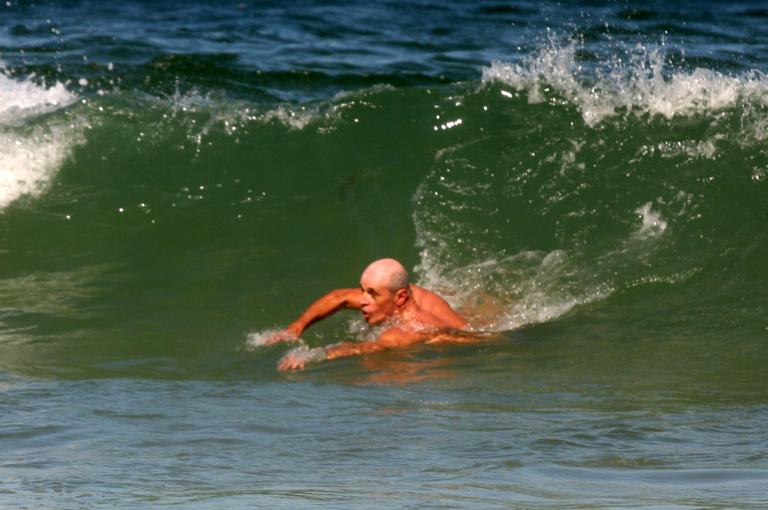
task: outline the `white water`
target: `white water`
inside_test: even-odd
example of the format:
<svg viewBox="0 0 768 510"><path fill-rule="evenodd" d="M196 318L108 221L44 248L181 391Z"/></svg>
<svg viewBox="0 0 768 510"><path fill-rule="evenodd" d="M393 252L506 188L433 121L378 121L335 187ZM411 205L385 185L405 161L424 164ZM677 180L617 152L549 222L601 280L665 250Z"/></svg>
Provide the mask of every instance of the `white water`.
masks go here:
<svg viewBox="0 0 768 510"><path fill-rule="evenodd" d="M39 196L47 187L66 159L70 157L74 147L80 140L82 131L79 127L60 123L35 122L41 116L71 104L78 99L59 82L50 87L37 84L32 77L20 80L11 78L0 72L0 210L24 195Z"/></svg>
<svg viewBox="0 0 768 510"><path fill-rule="evenodd" d="M663 219L659 213L652 210L652 204L649 202L639 208L635 211L641 219L642 223L641 225L634 235L638 238L644 239L658 237L662 235L667 228L667 222Z"/></svg>
<svg viewBox="0 0 768 510"><path fill-rule="evenodd" d="M35 82L34 76L19 80L8 76L4 73L2 64L0 64L0 125L8 125L20 122L27 118L49 112L68 105L77 100L77 96L68 91L62 83L58 82L48 88Z"/></svg>
<svg viewBox="0 0 768 510"><path fill-rule="evenodd" d="M768 105L768 77L761 72L752 71L732 76L714 70L698 68L691 71L671 70L666 69L664 51L637 46L628 58L609 61L597 69L588 69L579 62L576 55L578 48L575 42L565 46L551 44L519 64L498 61L483 69L482 84L497 82L526 93L531 104L546 101L553 93L563 97L578 108L584 121L590 126L595 126L607 118L628 113L639 115L657 115L669 118L715 112L745 103ZM503 96L511 96L510 91L502 91Z"/></svg>

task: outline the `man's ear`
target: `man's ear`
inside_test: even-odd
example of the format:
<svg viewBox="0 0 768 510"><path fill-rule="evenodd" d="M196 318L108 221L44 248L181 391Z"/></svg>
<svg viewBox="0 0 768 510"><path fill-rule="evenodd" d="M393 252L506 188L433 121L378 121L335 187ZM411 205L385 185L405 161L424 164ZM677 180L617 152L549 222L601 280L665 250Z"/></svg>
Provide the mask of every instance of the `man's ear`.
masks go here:
<svg viewBox="0 0 768 510"><path fill-rule="evenodd" d="M408 298L408 290L407 288L403 288L396 291L395 298L395 302L397 306L402 306L407 302Z"/></svg>

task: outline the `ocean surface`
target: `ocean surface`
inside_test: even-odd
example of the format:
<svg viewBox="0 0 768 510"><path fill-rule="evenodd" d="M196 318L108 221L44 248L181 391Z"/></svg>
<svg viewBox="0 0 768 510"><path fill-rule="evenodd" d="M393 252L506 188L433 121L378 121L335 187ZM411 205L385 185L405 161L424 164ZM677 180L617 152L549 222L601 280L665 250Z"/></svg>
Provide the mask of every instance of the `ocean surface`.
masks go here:
<svg viewBox="0 0 768 510"><path fill-rule="evenodd" d="M0 509L172 508L199 509L768 509L768 5L757 1L730 2L351 1L6 1L0 3ZM397 257L410 269L414 281L441 294L495 340L476 345L428 347L310 365L306 371L282 374L275 366L292 345L262 346L264 336L288 324L315 298L336 287L355 287L363 267L379 257ZM302 341L309 347L371 337L359 315L340 313L305 332Z"/></svg>

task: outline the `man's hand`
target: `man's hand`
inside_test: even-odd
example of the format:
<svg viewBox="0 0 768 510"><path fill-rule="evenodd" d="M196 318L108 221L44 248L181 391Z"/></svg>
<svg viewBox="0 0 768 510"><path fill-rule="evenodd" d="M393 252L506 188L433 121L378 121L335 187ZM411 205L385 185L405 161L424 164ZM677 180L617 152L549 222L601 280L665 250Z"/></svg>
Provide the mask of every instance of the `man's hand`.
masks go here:
<svg viewBox="0 0 768 510"><path fill-rule="evenodd" d="M310 349L305 346L301 346L293 349L286 354L278 363L278 370L283 371L296 371L305 369L307 363L317 362L325 360L327 356L325 349L318 347Z"/></svg>
<svg viewBox="0 0 768 510"><path fill-rule="evenodd" d="M302 358L291 353L288 353L282 358L278 364L278 371L296 371L303 370L306 365L306 361L302 359Z"/></svg>

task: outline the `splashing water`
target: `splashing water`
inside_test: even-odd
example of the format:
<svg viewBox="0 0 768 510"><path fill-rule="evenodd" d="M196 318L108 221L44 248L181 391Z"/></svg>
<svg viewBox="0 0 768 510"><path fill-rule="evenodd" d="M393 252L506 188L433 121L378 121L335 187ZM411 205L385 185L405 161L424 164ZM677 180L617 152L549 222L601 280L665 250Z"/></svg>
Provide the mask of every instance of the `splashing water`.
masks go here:
<svg viewBox="0 0 768 510"><path fill-rule="evenodd" d="M572 42L564 46L550 44L518 65L497 61L483 69L482 82L486 84L497 82L527 93L529 102L536 103L549 100L553 93L561 95L578 108L585 123L593 127L610 117L632 113L636 115L657 115L669 118L707 113L750 103L766 104L768 100L768 78L764 73L752 70L736 76L730 76L711 69L696 68L692 71L670 70L665 65L665 52L661 49L649 49L638 44L625 61L619 58L607 62L595 71L577 61L577 43Z"/></svg>
<svg viewBox="0 0 768 510"><path fill-rule="evenodd" d="M31 77L21 81L13 79L0 72L0 148L0 210L21 196L28 195L36 196L44 191L65 160L71 155L73 147L81 140L82 129L77 126L69 126L60 121L56 121L48 125L38 125L31 129L20 126L21 123L72 104L78 98L58 82L49 88L36 84Z"/></svg>

